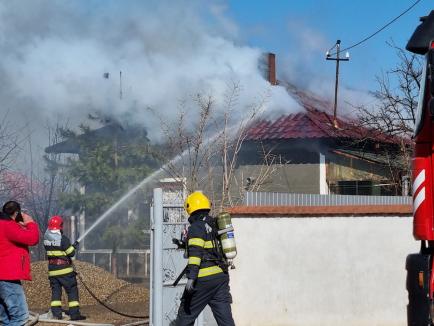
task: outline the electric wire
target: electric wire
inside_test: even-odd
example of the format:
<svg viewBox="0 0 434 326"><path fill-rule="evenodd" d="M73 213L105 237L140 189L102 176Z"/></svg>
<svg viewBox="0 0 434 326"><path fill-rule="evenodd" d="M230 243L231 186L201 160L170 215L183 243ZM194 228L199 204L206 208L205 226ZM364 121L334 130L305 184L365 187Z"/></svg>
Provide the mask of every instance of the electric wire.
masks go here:
<svg viewBox="0 0 434 326"><path fill-rule="evenodd" d="M423 0L417 0L408 8L396 17L394 18L382 27L373 33L366 37L360 41L352 45L341 50L339 51L343 52L356 47L372 38L373 37L378 34L396 21L408 12L413 8L420 2ZM329 55L331 56L335 55L338 53L336 52L331 54Z"/></svg>

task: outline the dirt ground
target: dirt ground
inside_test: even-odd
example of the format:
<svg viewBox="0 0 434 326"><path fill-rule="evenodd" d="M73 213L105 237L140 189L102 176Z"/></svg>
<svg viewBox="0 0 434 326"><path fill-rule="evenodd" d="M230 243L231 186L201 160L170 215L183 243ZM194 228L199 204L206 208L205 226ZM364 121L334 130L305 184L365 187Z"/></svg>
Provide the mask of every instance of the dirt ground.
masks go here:
<svg viewBox="0 0 434 326"><path fill-rule="evenodd" d="M87 317L86 322L99 323L118 325L123 325L147 319L149 307L149 289L143 284L134 284L118 279L111 274L100 268L91 264L78 261L74 262L75 269L79 274L78 279L81 313ZM48 280L47 262L41 261L32 263L32 275L33 281L23 283L30 311L41 314L46 313L49 309L51 298L51 292ZM97 302L87 290L85 286L102 302L115 310L128 315L145 317L147 318L134 318L122 316L110 311ZM67 306L66 295L64 292L62 298L64 310ZM40 321L37 325L64 325L66 324L41 323ZM65 320L70 319L66 315Z"/></svg>

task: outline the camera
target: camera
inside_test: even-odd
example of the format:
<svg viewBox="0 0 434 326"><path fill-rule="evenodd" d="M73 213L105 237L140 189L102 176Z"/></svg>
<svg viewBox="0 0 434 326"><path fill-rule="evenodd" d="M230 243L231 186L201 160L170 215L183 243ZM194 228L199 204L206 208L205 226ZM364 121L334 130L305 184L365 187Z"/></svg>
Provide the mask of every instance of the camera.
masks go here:
<svg viewBox="0 0 434 326"><path fill-rule="evenodd" d="M22 222L23 222L23 217L21 211L22 210L18 211L17 215L15 219L15 220L17 223Z"/></svg>

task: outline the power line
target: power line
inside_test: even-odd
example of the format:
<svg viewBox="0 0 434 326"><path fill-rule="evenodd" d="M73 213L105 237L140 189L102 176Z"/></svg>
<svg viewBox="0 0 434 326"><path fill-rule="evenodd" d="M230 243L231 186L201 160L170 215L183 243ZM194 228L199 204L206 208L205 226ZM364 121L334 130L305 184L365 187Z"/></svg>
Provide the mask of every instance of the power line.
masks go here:
<svg viewBox="0 0 434 326"><path fill-rule="evenodd" d="M382 27L375 32L370 35L366 37L360 41L346 48L341 50L342 51L346 51L355 47L365 42L381 32L382 31L408 12L420 2L421 2L421 0L417 0L408 8L399 15L390 21ZM330 54L330 55L334 55L337 53L332 53L334 54Z"/></svg>

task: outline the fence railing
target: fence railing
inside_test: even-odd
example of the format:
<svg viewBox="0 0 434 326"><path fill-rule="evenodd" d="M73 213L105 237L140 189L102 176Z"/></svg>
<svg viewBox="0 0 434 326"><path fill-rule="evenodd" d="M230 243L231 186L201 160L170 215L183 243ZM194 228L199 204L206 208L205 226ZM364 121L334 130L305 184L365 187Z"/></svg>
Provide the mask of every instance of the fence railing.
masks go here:
<svg viewBox="0 0 434 326"><path fill-rule="evenodd" d="M93 249L91 250L80 250L79 253L80 260L83 260L105 269L110 272L112 272L113 255L116 255L117 265L116 263L118 277L123 278L139 278L141 279L150 277L150 261L151 249L118 249L114 254L113 250L107 249Z"/></svg>
<svg viewBox="0 0 434 326"><path fill-rule="evenodd" d="M354 205L406 205L412 203L412 196L372 196L350 195L331 195L309 194L280 193L276 192L246 192L244 200L244 204L248 206L331 206Z"/></svg>

